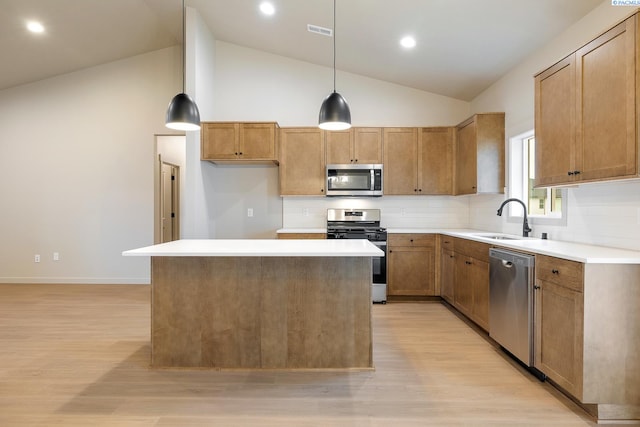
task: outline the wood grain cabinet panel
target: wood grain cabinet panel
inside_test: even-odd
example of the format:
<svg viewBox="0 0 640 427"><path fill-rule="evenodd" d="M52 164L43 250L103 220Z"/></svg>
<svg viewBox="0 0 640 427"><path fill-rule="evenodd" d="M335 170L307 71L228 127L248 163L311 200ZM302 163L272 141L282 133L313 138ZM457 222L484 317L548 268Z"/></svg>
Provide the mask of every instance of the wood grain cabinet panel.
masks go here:
<svg viewBox="0 0 640 427"><path fill-rule="evenodd" d="M638 313L638 302L640 298L640 265L626 264L587 264L536 254L535 329L535 367L565 391L584 404L590 405L590 412L600 420L615 419L636 419L640 413L640 320Z"/></svg>
<svg viewBox="0 0 640 427"><path fill-rule="evenodd" d="M382 128L357 127L342 131L326 131L326 164L347 164L351 163L370 164L378 164L382 163Z"/></svg>
<svg viewBox="0 0 640 427"><path fill-rule="evenodd" d="M428 195L453 194L453 169L454 127L436 127L434 128L384 128L384 193L388 195Z"/></svg>
<svg viewBox="0 0 640 427"><path fill-rule="evenodd" d="M276 122L254 123L228 122L202 122L201 127L201 159L211 161L215 163L221 162L226 163L268 162L277 163L277 132L278 126Z"/></svg>
<svg viewBox="0 0 640 427"><path fill-rule="evenodd" d="M325 195L325 141L323 131L318 128L309 127L301 128L280 128L280 156L279 179L281 195Z"/></svg>
<svg viewBox="0 0 640 427"><path fill-rule="evenodd" d="M617 179L633 178L638 176L638 141L637 132L639 112L637 106L640 72L638 62L640 39L638 29L638 14L622 22L535 77L536 157L536 186L540 187L556 185Z"/></svg>
<svg viewBox="0 0 640 427"><path fill-rule="evenodd" d="M458 125L456 129L455 174L454 194L459 195L481 193L504 193L505 165L505 130L504 113L484 113L475 115Z"/></svg>
<svg viewBox="0 0 640 427"><path fill-rule="evenodd" d="M436 239L434 234L390 234L388 240L388 255L387 269L388 295L395 296L432 296L436 295L435 243Z"/></svg>
<svg viewBox="0 0 640 427"><path fill-rule="evenodd" d="M433 128L422 128L419 130L418 149L419 153L418 176L418 186L422 194L433 195L449 195L453 194L453 167L454 141L455 129L452 127L435 127Z"/></svg>
<svg viewBox="0 0 640 427"><path fill-rule="evenodd" d="M453 306L485 330L489 331L489 261L489 251L490 245L480 242L456 238L447 238L452 242L453 250L452 249L454 270L453 291Z"/></svg>

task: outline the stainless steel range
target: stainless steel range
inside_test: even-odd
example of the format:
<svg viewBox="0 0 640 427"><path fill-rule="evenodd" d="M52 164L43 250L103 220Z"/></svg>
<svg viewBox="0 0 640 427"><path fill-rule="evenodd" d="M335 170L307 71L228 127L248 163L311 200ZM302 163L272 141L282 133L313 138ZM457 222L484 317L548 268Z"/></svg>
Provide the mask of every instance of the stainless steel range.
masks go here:
<svg viewBox="0 0 640 427"><path fill-rule="evenodd" d="M386 258L387 232L385 228L380 227L380 209L328 209L327 214L327 239L366 239L378 247L385 253L385 257L373 258L372 299L374 303L386 303L387 295L386 291L387 287L386 282Z"/></svg>

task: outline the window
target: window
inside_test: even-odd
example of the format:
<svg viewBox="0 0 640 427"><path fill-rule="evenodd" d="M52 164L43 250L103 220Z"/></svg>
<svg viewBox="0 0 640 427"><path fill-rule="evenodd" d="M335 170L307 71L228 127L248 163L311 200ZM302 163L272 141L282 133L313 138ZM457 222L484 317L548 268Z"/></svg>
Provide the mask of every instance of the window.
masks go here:
<svg viewBox="0 0 640 427"><path fill-rule="evenodd" d="M535 136L533 130L510 138L510 164L509 197L514 197L522 200L527 206L527 213L530 218L536 219L535 223L559 224L559 221L564 221L563 209L567 209L563 200L566 196L566 190L555 188L534 188L535 176ZM515 217L522 217L522 210L519 205L511 204L508 216Z"/></svg>

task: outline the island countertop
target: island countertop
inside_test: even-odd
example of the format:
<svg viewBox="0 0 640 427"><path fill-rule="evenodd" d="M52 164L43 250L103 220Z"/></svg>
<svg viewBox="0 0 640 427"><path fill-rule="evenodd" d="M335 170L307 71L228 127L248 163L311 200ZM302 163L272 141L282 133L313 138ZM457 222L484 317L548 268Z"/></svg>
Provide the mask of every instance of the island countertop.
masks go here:
<svg viewBox="0 0 640 427"><path fill-rule="evenodd" d="M125 251L122 256L199 257L205 256L214 257L331 257L337 256L344 257L384 257L384 252L368 241L363 239L352 239L342 240L338 239L320 240L288 240L266 239L184 239Z"/></svg>

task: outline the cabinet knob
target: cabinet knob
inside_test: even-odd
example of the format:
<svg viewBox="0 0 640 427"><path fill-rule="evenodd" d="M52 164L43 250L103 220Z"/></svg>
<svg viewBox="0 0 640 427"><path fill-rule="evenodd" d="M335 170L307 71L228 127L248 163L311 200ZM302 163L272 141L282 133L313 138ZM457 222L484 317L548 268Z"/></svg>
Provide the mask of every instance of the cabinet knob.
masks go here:
<svg viewBox="0 0 640 427"><path fill-rule="evenodd" d="M358 162L358 159L353 160L356 162Z"/></svg>
<svg viewBox="0 0 640 427"><path fill-rule="evenodd" d="M574 172L572 171L568 171L567 173L569 176L574 175Z"/></svg>
<svg viewBox="0 0 640 427"><path fill-rule="evenodd" d="M414 188L414 192L417 192L419 190L415 189Z"/></svg>
<svg viewBox="0 0 640 427"><path fill-rule="evenodd" d="M410 239L410 241L412 244L414 240L412 239Z"/></svg>
<svg viewBox="0 0 640 427"><path fill-rule="evenodd" d="M470 265L473 263L469 261L465 261L465 264Z"/></svg>
<svg viewBox="0 0 640 427"><path fill-rule="evenodd" d="M470 187L475 190L477 187L475 186Z"/></svg>
<svg viewBox="0 0 640 427"><path fill-rule="evenodd" d="M556 274L557 275L559 274L559 270L555 269L552 269L552 274Z"/></svg>
<svg viewBox="0 0 640 427"><path fill-rule="evenodd" d="M419 192L422 192L422 189L418 189Z"/></svg>
<svg viewBox="0 0 640 427"><path fill-rule="evenodd" d="M243 155L243 153L241 152L239 152L239 155Z"/></svg>
<svg viewBox="0 0 640 427"><path fill-rule="evenodd" d="M237 152L233 153L237 156L239 153Z"/></svg>
<svg viewBox="0 0 640 427"><path fill-rule="evenodd" d="M534 290L537 290L541 288L540 286L536 285L533 286Z"/></svg>
<svg viewBox="0 0 640 427"><path fill-rule="evenodd" d="M578 175L582 172L578 170L577 170L573 172L575 176L576 175Z"/></svg>

